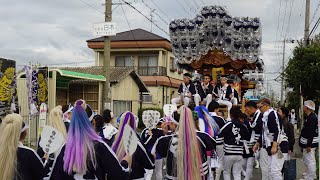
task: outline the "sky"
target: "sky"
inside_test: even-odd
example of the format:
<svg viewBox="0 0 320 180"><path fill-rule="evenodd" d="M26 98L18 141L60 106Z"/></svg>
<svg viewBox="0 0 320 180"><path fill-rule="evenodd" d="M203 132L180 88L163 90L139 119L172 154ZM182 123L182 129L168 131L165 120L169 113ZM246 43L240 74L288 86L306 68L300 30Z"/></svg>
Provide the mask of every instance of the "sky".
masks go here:
<svg viewBox="0 0 320 180"><path fill-rule="evenodd" d="M92 24L104 21L104 0L56 0L52 1L36 0L21 1L14 3L10 0L0 0L0 25L1 29L0 38L0 57L15 60L20 68L29 63L40 63L41 65L58 66L83 66L94 65L94 54L92 50L87 47L86 40L94 38ZM164 30L168 32L168 25L164 22L169 22L176 18L194 18L195 14L200 12L201 7L208 5L224 5L232 16L237 16L260 17L262 24L262 36L263 40L262 47L262 55L265 65L266 78L265 86L274 91L278 96L280 89L280 83L273 81L278 77L281 70L283 39L302 39L304 32L304 22L305 0L142 0L125 0L149 18L151 10L155 9L153 14L155 23ZM115 5L123 0L113 0L113 16L112 21L116 23L118 32L126 31L131 29L140 28L151 31L151 22L150 22L135 10L126 5ZM319 17L318 7L318 2L311 0L311 29ZM285 57L286 63L291 55L292 57L292 51L297 44L293 43L286 43ZM167 38L169 38L164 32L153 25L152 32ZM127 15L129 23L125 20Z"/></svg>

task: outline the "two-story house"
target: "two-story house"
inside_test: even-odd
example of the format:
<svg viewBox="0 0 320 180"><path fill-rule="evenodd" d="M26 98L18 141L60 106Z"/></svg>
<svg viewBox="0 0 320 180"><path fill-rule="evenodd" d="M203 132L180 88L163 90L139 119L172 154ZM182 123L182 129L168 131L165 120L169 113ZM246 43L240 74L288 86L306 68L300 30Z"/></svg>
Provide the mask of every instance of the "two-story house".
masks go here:
<svg viewBox="0 0 320 180"><path fill-rule="evenodd" d="M129 31L121 32L116 35L111 37L111 58L109 62L111 67L131 67L135 70L149 90L149 93L143 93L142 103L143 107L163 107L164 104L170 103L171 98L177 95L177 89L182 81L182 76L183 70L178 69L174 61L174 56L171 51L172 50L170 41L167 39L142 29L137 29ZM87 41L87 46L95 51L95 66L103 66L104 50L104 37L92 39ZM129 92L131 88L129 84L125 89L116 89L116 91L120 91ZM117 98L112 95L112 101L118 101ZM132 103L130 102L122 102L125 103ZM133 103L132 106L136 106Z"/></svg>

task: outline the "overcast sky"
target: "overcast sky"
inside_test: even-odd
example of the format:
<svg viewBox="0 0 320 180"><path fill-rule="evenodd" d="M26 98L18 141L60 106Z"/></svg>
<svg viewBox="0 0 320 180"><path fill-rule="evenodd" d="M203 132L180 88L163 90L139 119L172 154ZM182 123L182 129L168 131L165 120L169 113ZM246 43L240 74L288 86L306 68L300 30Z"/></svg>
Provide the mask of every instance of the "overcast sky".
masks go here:
<svg viewBox="0 0 320 180"><path fill-rule="evenodd" d="M0 38L0 57L16 60L19 67L29 62L38 62L44 65L67 65L73 66L94 65L94 55L92 50L87 47L86 40L93 38L92 31L92 24L104 21L104 13L103 0L35 0L21 1L14 3L10 0L1 0L0 5L0 25L1 29ZM263 25L262 30L263 34L262 55L266 66L267 80L273 90L279 95L280 84L272 80L280 74L269 74L280 72L282 54L282 44L277 43L285 38L300 39L303 37L304 27L304 22L305 0L143 0L126 0L148 17L150 17L150 7L155 10L154 18L156 24L168 32L168 27L157 15L168 22L175 18L192 17L205 5L224 5L232 16L239 16L260 17ZM113 18L113 22L117 23L117 32L129 30L129 26L125 19L124 12L128 18L131 29L142 28L151 31L151 24L147 19L131 8L125 5L123 7L114 5ZM286 46L286 58L287 60L292 50L296 44L288 44ZM318 5L316 1L311 1L311 19ZM153 32L160 35L169 38L166 34L153 25ZM317 13L311 25L312 26L318 18L320 13ZM113 3L118 3L123 0L113 0Z"/></svg>

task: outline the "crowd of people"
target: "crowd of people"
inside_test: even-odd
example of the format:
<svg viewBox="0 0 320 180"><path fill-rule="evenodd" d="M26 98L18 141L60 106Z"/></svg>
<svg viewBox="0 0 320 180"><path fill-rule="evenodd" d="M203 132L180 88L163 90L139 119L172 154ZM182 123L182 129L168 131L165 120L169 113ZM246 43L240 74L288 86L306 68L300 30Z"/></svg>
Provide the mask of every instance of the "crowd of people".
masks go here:
<svg viewBox="0 0 320 180"><path fill-rule="evenodd" d="M173 180L182 180L219 179L223 176L224 180L239 180L260 179L252 176L255 163L259 162L263 180L271 179L276 180L283 180L283 169L284 163L291 156L295 142L294 128L290 120L290 113L287 108L281 107L276 110L272 108L270 100L266 98L261 99L257 102L251 101L246 102L244 113L239 106L232 106L236 93L227 83L226 77L221 79L222 86L218 89L207 83L211 80L211 76L205 76L204 88L195 87L190 80L190 76L186 73L184 82L179 89L184 104L176 111L159 119L156 127L152 129L144 128L141 133L137 131L138 123L132 112L123 112L116 120L113 112L107 109L100 115L94 114L90 106L83 100L77 100L73 106L58 106L52 109L48 117L48 125L54 128L62 134L64 142L58 150L50 154L46 154L39 145L37 151L22 145L27 135L28 126L22 121L22 117L18 114L9 114L2 121L0 127L0 179L30 180L47 179L53 180L104 179L111 180L140 179L150 180L154 178L158 180L166 179ZM311 101L304 101L304 111L307 116L299 140L299 144L303 149L304 162L307 168L305 179L310 180L316 178L315 149L318 143L318 135L317 118L315 114L315 104ZM137 132L138 140L135 152L131 155L125 152L124 133L126 124ZM229 105L227 118L221 117L220 104ZM171 100L173 104L181 103L181 98ZM213 97L223 97L216 101ZM189 103L195 100L195 104Z"/></svg>

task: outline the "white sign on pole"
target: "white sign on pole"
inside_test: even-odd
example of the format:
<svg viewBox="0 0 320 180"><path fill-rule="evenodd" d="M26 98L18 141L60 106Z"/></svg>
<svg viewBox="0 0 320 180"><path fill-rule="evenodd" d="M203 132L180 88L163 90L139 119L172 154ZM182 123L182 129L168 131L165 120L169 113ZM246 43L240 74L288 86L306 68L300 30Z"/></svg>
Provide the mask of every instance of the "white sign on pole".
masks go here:
<svg viewBox="0 0 320 180"><path fill-rule="evenodd" d="M114 23L108 22L104 22L102 23L98 23L93 25L93 31L94 29L93 34L95 36L115 36L116 34L116 24Z"/></svg>

